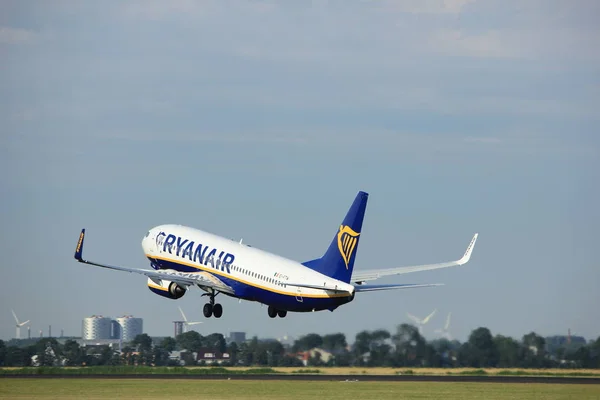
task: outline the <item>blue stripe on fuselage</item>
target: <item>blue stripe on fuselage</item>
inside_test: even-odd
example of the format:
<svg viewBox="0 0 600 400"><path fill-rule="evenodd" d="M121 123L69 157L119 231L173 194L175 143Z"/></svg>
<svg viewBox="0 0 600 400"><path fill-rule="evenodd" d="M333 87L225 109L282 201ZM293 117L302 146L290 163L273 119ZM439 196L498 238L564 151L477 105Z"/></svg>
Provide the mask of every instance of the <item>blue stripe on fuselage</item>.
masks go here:
<svg viewBox="0 0 600 400"><path fill-rule="evenodd" d="M251 301L256 301L268 305L272 305L279 309L288 311L303 312L318 311L328 309L332 311L339 306L351 302L354 296L321 298L302 297L300 302L296 296L278 293L244 283L240 282L233 277L229 277L222 275L215 276L235 291L235 297ZM148 257L150 261L164 269L171 269L182 272L198 272L199 269L188 265L182 264L172 260L156 259ZM209 273L211 271L204 271ZM228 295L227 293L222 293Z"/></svg>

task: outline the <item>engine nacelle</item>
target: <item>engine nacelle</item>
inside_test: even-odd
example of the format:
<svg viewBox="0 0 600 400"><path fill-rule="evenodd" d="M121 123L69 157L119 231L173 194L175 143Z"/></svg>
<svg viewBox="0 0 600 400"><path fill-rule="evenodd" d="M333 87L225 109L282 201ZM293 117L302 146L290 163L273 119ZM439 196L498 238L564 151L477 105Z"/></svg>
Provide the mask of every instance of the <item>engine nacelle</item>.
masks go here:
<svg viewBox="0 0 600 400"><path fill-rule="evenodd" d="M187 289L174 282L166 280L161 280L161 283L159 284L151 279L149 277L147 284L149 289L154 293L161 296L172 299L178 299L182 297L186 293Z"/></svg>

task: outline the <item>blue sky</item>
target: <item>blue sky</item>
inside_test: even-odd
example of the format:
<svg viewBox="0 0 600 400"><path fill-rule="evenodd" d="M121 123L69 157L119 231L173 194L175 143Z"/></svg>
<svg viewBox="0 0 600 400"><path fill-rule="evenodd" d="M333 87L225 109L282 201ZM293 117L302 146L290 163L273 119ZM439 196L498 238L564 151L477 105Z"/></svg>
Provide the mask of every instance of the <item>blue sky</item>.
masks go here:
<svg viewBox="0 0 600 400"><path fill-rule="evenodd" d="M424 335L434 339L433 330L443 326L447 312L452 312L451 334L463 341L479 325L516 338L533 330L544 335L573 333L594 339L600 335L597 244L600 221L600 140L597 133L600 100L599 5L593 1L228 1L5 1L0 4L0 164L2 241L4 287L0 294L0 339L10 339L15 333L10 307L23 319L31 319L32 335L51 324L53 334L80 335L82 318L96 313L116 317L127 313L144 318L145 331L153 335L169 335L180 304L190 319L203 319L201 291L191 292L176 303L150 293L144 278L76 264L72 256L80 228L87 227L86 258L113 264L146 268L140 240L150 227L164 223L186 224L239 240L302 262L322 255L358 190L371 193L355 268L368 269L438 262L460 258L474 232L481 233L470 263L464 267L385 278L380 282L442 282L443 287L365 294L333 313L293 314L273 321L261 305L223 298L224 314L220 320L208 319L198 329L200 333L239 331L270 337L343 331L351 340L360 329L394 328L410 313L423 316L438 308Z"/></svg>

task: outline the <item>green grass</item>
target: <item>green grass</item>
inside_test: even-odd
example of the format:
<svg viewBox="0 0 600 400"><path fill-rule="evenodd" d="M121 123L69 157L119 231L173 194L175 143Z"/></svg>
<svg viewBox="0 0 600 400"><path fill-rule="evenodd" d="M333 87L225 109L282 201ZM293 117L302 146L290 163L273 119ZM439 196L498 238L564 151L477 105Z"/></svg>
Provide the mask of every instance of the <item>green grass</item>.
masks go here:
<svg viewBox="0 0 600 400"><path fill-rule="evenodd" d="M320 374L321 372L321 370L317 369L298 369L300 370L295 370L291 371L291 373L296 374Z"/></svg>
<svg viewBox="0 0 600 400"><path fill-rule="evenodd" d="M399 375L413 375L415 374L413 370L411 369L408 369L404 370L396 371L396 374Z"/></svg>
<svg viewBox="0 0 600 400"><path fill-rule="evenodd" d="M71 368L53 367L30 367L20 368L0 369L0 375L12 375L16 374L37 375L106 375L125 374L129 375L144 374L181 374L190 375L213 374L229 374L233 375L248 374L278 374L281 373L271 368L252 368L231 370L226 368L220 367L195 368L175 367L124 366L97 366L95 367L75 367Z"/></svg>
<svg viewBox="0 0 600 400"><path fill-rule="evenodd" d="M600 376L600 370L598 373L584 372L574 372L562 371L558 370L558 372L549 372L545 374L549 376L572 377L596 377ZM503 376L539 376L544 375L538 372L531 372L524 370L517 370L513 371L509 370L499 371L496 375Z"/></svg>
<svg viewBox="0 0 600 400"><path fill-rule="evenodd" d="M187 380L171 379L161 380L113 379L38 379L34 378L20 379L0 379L0 399L94 399L125 398L129 400L142 399L171 399L250 400L255 399L266 400L325 399L338 400L378 399L376 400L399 399L484 399L488 400L509 399L536 399L553 400L574 399L583 400L600 398L600 385L520 384L409 382L379 382L257 381L237 380L233 376L231 380Z"/></svg>
<svg viewBox="0 0 600 400"><path fill-rule="evenodd" d="M315 374L326 375L330 374L353 375L476 375L501 376L537 376L560 377L600 377L600 370L571 370L555 369L541 370L499 369L447 368L418 368L408 369L386 368L339 368L335 367L307 368L276 367L272 368L264 367L158 367L140 366L89 366L87 367L48 367L0 368L0 375L22 374L33 375L107 375L122 374L132 375L141 374L198 375L215 374L234 375L257 374L290 374L294 375L303 374Z"/></svg>

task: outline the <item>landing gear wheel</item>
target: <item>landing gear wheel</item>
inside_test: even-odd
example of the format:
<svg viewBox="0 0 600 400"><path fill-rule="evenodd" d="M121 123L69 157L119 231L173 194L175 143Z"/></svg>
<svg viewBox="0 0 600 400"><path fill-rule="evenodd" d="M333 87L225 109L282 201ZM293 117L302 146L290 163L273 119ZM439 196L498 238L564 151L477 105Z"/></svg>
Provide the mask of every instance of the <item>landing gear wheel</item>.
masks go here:
<svg viewBox="0 0 600 400"><path fill-rule="evenodd" d="M277 313L280 318L284 318L287 314L287 311L283 310L279 310Z"/></svg>
<svg viewBox="0 0 600 400"><path fill-rule="evenodd" d="M206 318L210 318L213 313L213 305L209 303L208 303L204 305L203 309L203 313Z"/></svg>
<svg viewBox="0 0 600 400"><path fill-rule="evenodd" d="M219 318L222 316L223 310L222 305L217 303L217 304L214 305L212 311L215 318Z"/></svg>
<svg viewBox="0 0 600 400"><path fill-rule="evenodd" d="M203 296L210 296L210 302L204 305L203 312L204 316L207 318L211 317L213 314L216 318L220 318L222 316L223 310L222 306L219 304L215 304L215 298L217 294L213 289L209 292L202 295Z"/></svg>
<svg viewBox="0 0 600 400"><path fill-rule="evenodd" d="M269 306L268 309L268 314L270 318L275 318L277 315L277 311L273 306Z"/></svg>

